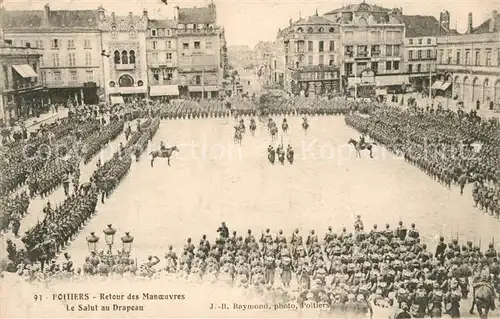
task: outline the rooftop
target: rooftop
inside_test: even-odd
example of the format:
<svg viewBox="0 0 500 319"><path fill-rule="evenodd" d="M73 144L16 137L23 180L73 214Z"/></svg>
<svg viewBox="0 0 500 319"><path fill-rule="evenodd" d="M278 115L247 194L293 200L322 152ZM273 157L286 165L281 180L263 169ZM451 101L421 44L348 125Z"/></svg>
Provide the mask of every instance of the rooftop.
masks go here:
<svg viewBox="0 0 500 319"><path fill-rule="evenodd" d="M474 34L490 33L490 27L491 17L485 21L477 27L473 29L471 33ZM500 30L500 14L498 13L496 13L495 21L494 32L499 32Z"/></svg>
<svg viewBox="0 0 500 319"><path fill-rule="evenodd" d="M432 16L410 15L402 15L402 21L406 25L406 30L405 37L422 37L427 36L436 37L443 34L442 33L444 30L440 25L438 20Z"/></svg>
<svg viewBox="0 0 500 319"><path fill-rule="evenodd" d="M174 20L169 19L161 20L156 20L150 19L148 22L148 28L151 29L157 28L156 29L162 28L169 29L173 28L177 28L177 22Z"/></svg>
<svg viewBox="0 0 500 319"><path fill-rule="evenodd" d="M306 18L302 18L297 21L292 24L294 25L332 25L335 23L330 20L317 15L313 15Z"/></svg>
<svg viewBox="0 0 500 319"><path fill-rule="evenodd" d="M47 6L48 20L45 19L45 10L5 10L3 13L2 25L6 30L13 29L63 28L94 29L98 28L97 10L50 10Z"/></svg>
<svg viewBox="0 0 500 319"><path fill-rule="evenodd" d="M216 9L215 5L209 5L208 7L204 7L196 8L198 7L190 8L178 8L178 22L182 24L199 24L216 23Z"/></svg>
<svg viewBox="0 0 500 319"><path fill-rule="evenodd" d="M363 1L362 3L356 4L350 4L337 9L333 10L329 12L325 13L325 15L331 15L343 12L353 12L366 11L374 13L387 13L393 10L376 5L370 5Z"/></svg>

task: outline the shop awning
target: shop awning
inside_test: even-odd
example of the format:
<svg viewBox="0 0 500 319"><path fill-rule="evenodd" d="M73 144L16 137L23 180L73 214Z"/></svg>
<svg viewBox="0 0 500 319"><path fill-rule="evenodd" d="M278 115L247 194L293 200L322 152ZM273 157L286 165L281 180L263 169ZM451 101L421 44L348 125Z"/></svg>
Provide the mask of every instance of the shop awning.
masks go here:
<svg viewBox="0 0 500 319"><path fill-rule="evenodd" d="M217 91L219 90L217 86L210 86L206 85L208 86L189 86L188 88L190 92L200 92L204 91L206 92L213 91Z"/></svg>
<svg viewBox="0 0 500 319"><path fill-rule="evenodd" d="M445 90L449 88L451 84L451 82L444 82L444 83L440 89L444 91Z"/></svg>
<svg viewBox="0 0 500 319"><path fill-rule="evenodd" d="M124 104L124 101L122 96L110 96L111 102L113 104Z"/></svg>
<svg viewBox="0 0 500 319"><path fill-rule="evenodd" d="M390 86L397 86L402 85L405 83L409 83L409 79L408 75L378 75L376 76L375 77L375 81L377 85L377 86L381 87Z"/></svg>
<svg viewBox="0 0 500 319"><path fill-rule="evenodd" d="M151 86L150 89L150 96L178 96L179 94L179 90L177 85L165 85L161 86Z"/></svg>
<svg viewBox="0 0 500 319"><path fill-rule="evenodd" d="M143 86L139 86L141 87L117 87L109 88L108 91L109 94L146 94L147 92L147 87Z"/></svg>
<svg viewBox="0 0 500 319"><path fill-rule="evenodd" d="M431 89L441 89L442 85L443 87L443 82L441 81L435 81L431 87Z"/></svg>
<svg viewBox="0 0 500 319"><path fill-rule="evenodd" d="M36 77L38 76L36 72L30 66L26 64L22 64L24 65L12 65L12 66L16 71L20 75L24 78Z"/></svg>
<svg viewBox="0 0 500 319"><path fill-rule="evenodd" d="M376 88L375 93L377 96L384 95L384 96L387 95L387 89L377 89Z"/></svg>

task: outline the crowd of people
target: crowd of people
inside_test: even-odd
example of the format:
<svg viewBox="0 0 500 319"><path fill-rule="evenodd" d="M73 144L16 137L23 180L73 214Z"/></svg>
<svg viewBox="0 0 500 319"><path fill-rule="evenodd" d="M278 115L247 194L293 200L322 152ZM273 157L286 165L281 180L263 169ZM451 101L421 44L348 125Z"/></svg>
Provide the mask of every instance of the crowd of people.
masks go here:
<svg viewBox="0 0 500 319"><path fill-rule="evenodd" d="M459 184L462 193L467 183L473 183L473 192L474 202L484 208L486 212L499 218L500 212L499 198L500 192L499 182L500 170L498 163L498 155L500 151L500 125L498 121L493 119L484 120L477 116L473 110L467 114L461 110L457 112L441 109L436 110L415 108L403 109L396 107L385 106L381 108L373 108L368 117L355 114L350 115L345 118L347 124L368 135L375 141L383 145L392 151L403 155L406 161L417 166L433 178L450 187L452 183Z"/></svg>

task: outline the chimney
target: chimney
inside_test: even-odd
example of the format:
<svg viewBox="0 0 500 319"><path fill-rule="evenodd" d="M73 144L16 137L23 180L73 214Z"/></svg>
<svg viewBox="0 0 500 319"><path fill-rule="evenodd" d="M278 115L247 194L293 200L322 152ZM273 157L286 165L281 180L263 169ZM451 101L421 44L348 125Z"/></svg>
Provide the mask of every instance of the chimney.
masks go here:
<svg viewBox="0 0 500 319"><path fill-rule="evenodd" d="M493 12L492 10L492 15L490 20L489 31L489 32L493 32L497 31L496 28L496 20L498 13L495 9Z"/></svg>
<svg viewBox="0 0 500 319"><path fill-rule="evenodd" d="M180 7L176 6L174 8L174 20L178 20L179 12L179 8Z"/></svg>
<svg viewBox="0 0 500 319"><path fill-rule="evenodd" d="M45 3L44 10L44 22L47 24L49 24L50 12L50 8L48 2L46 5Z"/></svg>
<svg viewBox="0 0 500 319"><path fill-rule="evenodd" d="M473 29L473 18L472 13L471 11L468 15L468 25L467 32L468 34L472 33Z"/></svg>
<svg viewBox="0 0 500 319"><path fill-rule="evenodd" d="M289 26L292 26L292 18L290 18L289 21Z"/></svg>

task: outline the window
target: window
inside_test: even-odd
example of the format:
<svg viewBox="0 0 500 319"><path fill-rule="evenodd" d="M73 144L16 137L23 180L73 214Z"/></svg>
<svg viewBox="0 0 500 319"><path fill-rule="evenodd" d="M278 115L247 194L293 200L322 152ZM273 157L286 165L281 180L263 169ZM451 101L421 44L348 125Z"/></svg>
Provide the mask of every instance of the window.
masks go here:
<svg viewBox="0 0 500 319"><path fill-rule="evenodd" d="M386 56L392 56L392 45L386 45Z"/></svg>
<svg viewBox="0 0 500 319"><path fill-rule="evenodd" d="M408 66L408 72L411 73L413 72L413 66L414 65L410 64Z"/></svg>
<svg viewBox="0 0 500 319"><path fill-rule="evenodd" d="M353 51L353 46L345 46L345 55L349 57L352 57L354 52Z"/></svg>
<svg viewBox="0 0 500 319"><path fill-rule="evenodd" d="M393 61L393 70L399 70L399 61Z"/></svg>
<svg viewBox="0 0 500 319"><path fill-rule="evenodd" d="M308 41L308 52L313 52L313 41Z"/></svg>
<svg viewBox="0 0 500 319"><path fill-rule="evenodd" d="M308 33L313 33L314 31L312 27L309 27L307 30Z"/></svg>
<svg viewBox="0 0 500 319"><path fill-rule="evenodd" d="M456 53L456 64L461 64L461 52L459 49Z"/></svg>
<svg viewBox="0 0 500 319"><path fill-rule="evenodd" d="M158 84L159 80L159 69L154 69L152 70L153 76L154 84Z"/></svg>
<svg viewBox="0 0 500 319"><path fill-rule="evenodd" d="M152 37L156 37L157 35L157 30L155 29L151 29L151 35Z"/></svg>
<svg viewBox="0 0 500 319"><path fill-rule="evenodd" d="M59 67L59 54L57 53L52 53L52 60L53 64L52 62L53 67Z"/></svg>
<svg viewBox="0 0 500 319"><path fill-rule="evenodd" d="M491 50L487 50L486 53L486 66L491 66Z"/></svg>
<svg viewBox="0 0 500 319"><path fill-rule="evenodd" d="M189 43L183 43L182 45L184 50L190 49L189 48Z"/></svg>
<svg viewBox="0 0 500 319"><path fill-rule="evenodd" d="M195 41L194 44L194 49L200 49L200 42L199 41Z"/></svg>
<svg viewBox="0 0 500 319"><path fill-rule="evenodd" d="M171 49L172 47L172 41L168 40L167 42L166 40L166 47L167 49Z"/></svg>
<svg viewBox="0 0 500 319"><path fill-rule="evenodd" d="M379 72L378 71L378 62L372 62L371 65L371 70L375 73Z"/></svg>
<svg viewBox="0 0 500 319"><path fill-rule="evenodd" d="M345 71L346 75L352 75L353 73L353 64L351 63L345 63Z"/></svg>
<svg viewBox="0 0 500 319"><path fill-rule="evenodd" d="M172 58L172 53L166 53L166 58L167 62L171 62Z"/></svg>
<svg viewBox="0 0 500 319"><path fill-rule="evenodd" d="M131 39L135 39L137 34L135 28L132 26L130 26L129 31L129 38Z"/></svg>
<svg viewBox="0 0 500 319"><path fill-rule="evenodd" d="M411 60L413 59L413 50L409 50L409 52L408 59Z"/></svg>
<svg viewBox="0 0 500 319"><path fill-rule="evenodd" d="M44 65L44 58L42 55L40 58L40 66L43 67Z"/></svg>
<svg viewBox="0 0 500 319"><path fill-rule="evenodd" d="M124 50L122 52L122 58L121 60L122 64L127 64L129 63L128 58L128 52Z"/></svg>
<svg viewBox="0 0 500 319"><path fill-rule="evenodd" d="M323 33L324 32L324 28L322 27L321 26L318 30L319 33Z"/></svg>
<svg viewBox="0 0 500 319"><path fill-rule="evenodd" d="M76 54L74 53L69 53L68 56L68 66L71 67L75 67L76 65Z"/></svg>
<svg viewBox="0 0 500 319"><path fill-rule="evenodd" d="M480 50L476 50L475 55L475 65L478 66L480 65Z"/></svg>
<svg viewBox="0 0 500 319"><path fill-rule="evenodd" d="M391 61L387 61L386 64L386 70L389 71L390 71L392 67L392 63Z"/></svg>
<svg viewBox="0 0 500 319"><path fill-rule="evenodd" d="M78 80L78 74L76 70L71 70L69 73L69 78L70 82L77 82Z"/></svg>
<svg viewBox="0 0 500 319"><path fill-rule="evenodd" d="M418 50L417 53L417 57L419 60L422 59L422 50Z"/></svg>
<svg viewBox="0 0 500 319"><path fill-rule="evenodd" d="M417 64L417 73L420 73L421 71L421 64Z"/></svg>
<svg viewBox="0 0 500 319"><path fill-rule="evenodd" d="M36 47L42 49L44 48L44 44L43 40L36 40Z"/></svg>
<svg viewBox="0 0 500 319"><path fill-rule="evenodd" d="M119 51L115 50L117 51L114 51L114 62L115 64L119 64L121 63L121 59Z"/></svg>
<svg viewBox="0 0 500 319"><path fill-rule="evenodd" d="M378 45L372 45L371 48L371 55L374 56L379 56L380 54L380 46Z"/></svg>
<svg viewBox="0 0 500 319"><path fill-rule="evenodd" d="M335 30L332 26L330 29L329 27L329 32L332 33L334 33Z"/></svg>
<svg viewBox="0 0 500 319"><path fill-rule="evenodd" d="M205 48L208 49L212 49L212 42L208 40L205 42Z"/></svg>
<svg viewBox="0 0 500 319"><path fill-rule="evenodd" d="M112 26L111 31L111 35L112 39L114 39L118 38L118 31L116 26Z"/></svg>
<svg viewBox="0 0 500 319"><path fill-rule="evenodd" d="M59 48L59 43L58 39L53 39L51 42L51 48L55 49Z"/></svg>
<svg viewBox="0 0 500 319"><path fill-rule="evenodd" d="M89 82L94 82L94 74L93 70L87 70L86 73L86 81Z"/></svg>
<svg viewBox="0 0 500 319"><path fill-rule="evenodd" d="M56 83L61 83L62 81L61 71L53 71L53 76L55 84Z"/></svg>
<svg viewBox="0 0 500 319"><path fill-rule="evenodd" d="M427 44L431 44L432 42L432 41L429 37L427 40Z"/></svg>
<svg viewBox="0 0 500 319"><path fill-rule="evenodd" d="M335 65L335 57L334 55L330 55L329 58L329 65L331 66Z"/></svg>
<svg viewBox="0 0 500 319"><path fill-rule="evenodd" d="M334 51L335 49L335 43L334 41L330 41L329 44L329 51Z"/></svg>
<svg viewBox="0 0 500 319"><path fill-rule="evenodd" d="M324 41L319 41L319 52L323 52L324 50Z"/></svg>
<svg viewBox="0 0 500 319"><path fill-rule="evenodd" d="M398 45L394 45L393 48L393 56L399 56L400 54L400 46Z"/></svg>
<svg viewBox="0 0 500 319"><path fill-rule="evenodd" d="M440 50L439 57L439 63L443 63L444 61L444 50Z"/></svg>
<svg viewBox="0 0 500 319"><path fill-rule="evenodd" d="M311 65L309 66L313 65L313 57L314 56L310 55L308 57L308 65Z"/></svg>
<svg viewBox="0 0 500 319"><path fill-rule="evenodd" d="M420 40L419 38L418 43L420 46L423 42L423 40L421 39Z"/></svg>
<svg viewBox="0 0 500 319"><path fill-rule="evenodd" d="M170 70L163 70L163 78L164 82L169 81L173 79L173 74L172 70L168 69Z"/></svg>
<svg viewBox="0 0 500 319"><path fill-rule="evenodd" d="M158 53L152 53L152 59L153 63L158 63Z"/></svg>
<svg viewBox="0 0 500 319"><path fill-rule="evenodd" d="M85 54L85 65L87 66L91 66L92 64L92 52L88 51L86 51Z"/></svg>
<svg viewBox="0 0 500 319"><path fill-rule="evenodd" d="M69 41L68 39L68 49L75 49L75 45L74 40L70 39Z"/></svg>
<svg viewBox="0 0 500 319"><path fill-rule="evenodd" d="M171 30L170 29L166 29L165 34L166 32L166 36L170 36L171 34Z"/></svg>
<svg viewBox="0 0 500 319"><path fill-rule="evenodd" d="M357 48L357 56L359 56L364 57L368 55L367 50L367 46L363 45L358 45Z"/></svg>
<svg viewBox="0 0 500 319"><path fill-rule="evenodd" d="M426 50L426 57L427 59L431 59L431 49L427 49L429 50Z"/></svg>
<svg viewBox="0 0 500 319"><path fill-rule="evenodd" d="M135 51L133 50L132 49L129 53L129 63L131 64L135 64Z"/></svg>
<svg viewBox="0 0 500 319"><path fill-rule="evenodd" d="M195 78L195 83L197 84L201 84L201 76L200 75L196 75Z"/></svg>
<svg viewBox="0 0 500 319"><path fill-rule="evenodd" d="M323 55L319 55L319 65L324 65L324 56Z"/></svg>
<svg viewBox="0 0 500 319"><path fill-rule="evenodd" d="M91 49L92 47L90 39L85 39L84 42L84 48L87 49Z"/></svg>
<svg viewBox="0 0 500 319"><path fill-rule="evenodd" d="M151 41L151 46L153 50L156 50L157 48L157 41Z"/></svg>
<svg viewBox="0 0 500 319"><path fill-rule="evenodd" d="M409 39L409 44L412 45L413 45L413 39Z"/></svg>

